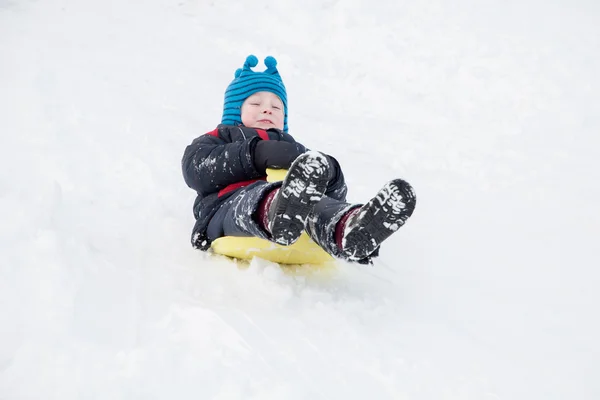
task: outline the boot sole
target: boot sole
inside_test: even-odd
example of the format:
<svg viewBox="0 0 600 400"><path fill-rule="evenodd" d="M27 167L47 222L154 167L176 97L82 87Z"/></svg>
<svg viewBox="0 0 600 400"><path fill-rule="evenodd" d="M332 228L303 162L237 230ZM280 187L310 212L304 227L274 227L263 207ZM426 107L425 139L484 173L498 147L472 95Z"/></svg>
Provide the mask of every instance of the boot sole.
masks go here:
<svg viewBox="0 0 600 400"><path fill-rule="evenodd" d="M316 152L308 152L299 156L292 164L288 171L278 195L273 204L275 214L270 218L272 222L269 228L273 239L277 244L288 245L295 243L305 228L306 219L311 210L324 194L328 185L329 165L327 158L323 154Z"/></svg>
<svg viewBox="0 0 600 400"><path fill-rule="evenodd" d="M346 234L342 240L343 253L348 260L360 260L372 254L381 244L385 240L400 228L413 213L416 203L416 198L413 188L406 182L400 179L396 179L386 184L366 205L362 206L356 215L349 220L346 230Z"/></svg>

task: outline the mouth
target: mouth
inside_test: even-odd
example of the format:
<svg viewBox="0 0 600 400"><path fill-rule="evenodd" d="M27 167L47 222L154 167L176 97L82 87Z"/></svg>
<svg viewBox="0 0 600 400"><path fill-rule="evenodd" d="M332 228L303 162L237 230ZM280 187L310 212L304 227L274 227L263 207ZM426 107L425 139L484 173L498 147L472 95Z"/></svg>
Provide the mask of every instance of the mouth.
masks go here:
<svg viewBox="0 0 600 400"><path fill-rule="evenodd" d="M271 120L267 119L261 119L256 122L263 123L273 124L273 122Z"/></svg>

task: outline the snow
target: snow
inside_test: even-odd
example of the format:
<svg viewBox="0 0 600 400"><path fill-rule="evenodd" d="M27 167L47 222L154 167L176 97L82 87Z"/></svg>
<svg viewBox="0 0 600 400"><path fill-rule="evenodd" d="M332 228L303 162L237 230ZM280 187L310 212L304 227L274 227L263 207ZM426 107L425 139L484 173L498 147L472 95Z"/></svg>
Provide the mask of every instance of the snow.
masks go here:
<svg viewBox="0 0 600 400"><path fill-rule="evenodd" d="M600 6L596 1L384 1L193 1L3 0L0 9L0 399L364 399L600 399L599 259L596 248L600 230L600 138L600 23ZM373 267L340 263L335 269L284 269L259 259L243 266L193 250L189 244L194 194L184 183L179 165L184 148L197 136L214 128L221 118L223 90L248 54L275 56L289 94L290 132L306 146L333 154L343 166L354 202L366 202L386 181L400 176L415 186L418 200L415 214L382 248L381 257Z"/></svg>

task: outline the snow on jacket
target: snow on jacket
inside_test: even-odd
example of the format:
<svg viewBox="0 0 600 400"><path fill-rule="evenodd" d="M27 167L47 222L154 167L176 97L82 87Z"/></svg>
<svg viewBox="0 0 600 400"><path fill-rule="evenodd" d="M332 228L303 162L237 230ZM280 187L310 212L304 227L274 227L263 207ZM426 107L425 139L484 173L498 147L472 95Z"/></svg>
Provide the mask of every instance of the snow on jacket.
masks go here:
<svg viewBox="0 0 600 400"><path fill-rule="evenodd" d="M274 128L267 130L220 124L217 128L193 140L191 144L186 147L182 160L182 170L185 181L189 187L197 191L197 197L194 203L193 212L196 219L192 234L192 244L196 249L207 250L211 244L206 235L207 227L211 219L219 208L228 198L236 193L239 189L259 180L266 180L266 176L257 170L253 162L255 145L260 140L276 140L297 143L291 135ZM326 195L341 201L345 201L347 190L343 174L338 162L333 157L328 156L334 170L327 190ZM304 152L309 150L299 143Z"/></svg>

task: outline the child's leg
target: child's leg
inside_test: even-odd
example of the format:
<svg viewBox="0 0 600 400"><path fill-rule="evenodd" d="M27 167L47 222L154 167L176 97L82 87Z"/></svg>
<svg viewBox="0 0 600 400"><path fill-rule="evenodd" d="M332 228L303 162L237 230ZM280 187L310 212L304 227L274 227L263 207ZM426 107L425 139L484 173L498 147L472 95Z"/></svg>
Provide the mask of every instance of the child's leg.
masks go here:
<svg viewBox="0 0 600 400"><path fill-rule="evenodd" d="M336 227L340 221L354 209L360 207L360 205L350 204L325 196L315 206L309 215L306 224L306 230L309 236L327 252L333 256L338 257L343 257L342 250L336 241Z"/></svg>
<svg viewBox="0 0 600 400"><path fill-rule="evenodd" d="M307 222L307 230L312 239L332 255L338 257L353 261L363 261L375 255L381 243L401 227L412 214L415 208L416 198L412 187L405 181L398 179L387 183L366 205L350 205L325 197L316 205Z"/></svg>
<svg viewBox="0 0 600 400"><path fill-rule="evenodd" d="M321 198L327 186L329 172L327 160L321 153L309 152L298 157L291 166L283 182L268 184L264 182L254 184L243 189L222 206L213 219L222 219L222 223L217 220L214 224L217 228L212 230L218 233L218 228L222 226L222 235L227 236L253 236L273 241L280 244L287 245L294 243L299 237L304 229L306 219L310 211Z"/></svg>
<svg viewBox="0 0 600 400"><path fill-rule="evenodd" d="M281 186L281 182L269 183L263 181L259 181L240 190L228 199L219 209L212 218L207 229L207 235L209 240L213 241L220 237L225 236L247 237L252 236L268 239L269 235L260 225L258 221L253 217L260 201L267 194Z"/></svg>
<svg viewBox="0 0 600 400"><path fill-rule="evenodd" d="M307 217L312 209L321 199L327 189L330 173L330 166L326 156L317 152L308 152L299 156L291 165L280 189L272 198L272 204L267 197L267 209L263 207L263 222L266 228L271 234L274 241L283 245L290 245L296 241L304 230Z"/></svg>

